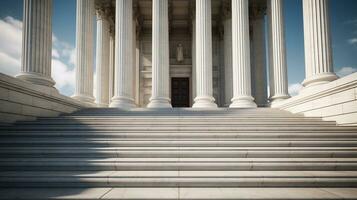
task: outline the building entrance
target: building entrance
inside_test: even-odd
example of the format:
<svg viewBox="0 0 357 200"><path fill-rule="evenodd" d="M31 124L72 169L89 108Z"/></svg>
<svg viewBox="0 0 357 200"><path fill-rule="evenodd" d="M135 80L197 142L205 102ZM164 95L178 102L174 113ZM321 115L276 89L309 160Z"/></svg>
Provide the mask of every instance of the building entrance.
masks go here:
<svg viewBox="0 0 357 200"><path fill-rule="evenodd" d="M189 78L183 78L179 77L181 78L172 78L171 81L171 103L173 107L190 107L189 87Z"/></svg>

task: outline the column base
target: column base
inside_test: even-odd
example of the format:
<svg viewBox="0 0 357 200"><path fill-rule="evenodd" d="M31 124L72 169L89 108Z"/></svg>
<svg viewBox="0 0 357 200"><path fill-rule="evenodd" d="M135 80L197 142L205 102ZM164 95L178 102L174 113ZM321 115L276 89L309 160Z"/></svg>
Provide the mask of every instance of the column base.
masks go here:
<svg viewBox="0 0 357 200"><path fill-rule="evenodd" d="M109 106L108 104L104 103L97 103L96 101L97 107L101 108L105 108Z"/></svg>
<svg viewBox="0 0 357 200"><path fill-rule="evenodd" d="M146 106L149 108L172 108L172 106L170 102L170 99L169 98L165 98L161 97L163 98L152 98L150 99L150 103Z"/></svg>
<svg viewBox="0 0 357 200"><path fill-rule="evenodd" d="M282 101L287 99L290 98L290 95L286 94L275 94L274 96L270 98L271 102L271 104L275 104L274 103Z"/></svg>
<svg viewBox="0 0 357 200"><path fill-rule="evenodd" d="M302 83L303 86L306 87L312 87L318 85L325 84L335 80L339 78L338 77L335 73L329 72L331 73L323 73L315 75L312 76L305 79Z"/></svg>
<svg viewBox="0 0 357 200"><path fill-rule="evenodd" d="M229 107L232 108L257 108L257 104L254 102L254 98L250 96L241 96L239 97L234 97L232 100L232 102Z"/></svg>
<svg viewBox="0 0 357 200"><path fill-rule="evenodd" d="M218 107L216 103L215 104L215 99L213 97L209 96L202 96L204 97L200 96L202 97L197 97L194 99L195 103L193 104L192 108L216 108Z"/></svg>
<svg viewBox="0 0 357 200"><path fill-rule="evenodd" d="M112 99L112 100L109 106L110 107L115 108L128 109L135 108L136 106L134 100L131 98L120 96L121 97L115 96Z"/></svg>
<svg viewBox="0 0 357 200"><path fill-rule="evenodd" d="M22 72L15 77L29 82L30 82L37 85L45 86L50 87L54 87L55 83L55 82L52 78L39 73Z"/></svg>
<svg viewBox="0 0 357 200"><path fill-rule="evenodd" d="M72 98L78 100L82 102L87 103L93 104L95 100L95 98L91 96L78 94L76 94L72 96Z"/></svg>

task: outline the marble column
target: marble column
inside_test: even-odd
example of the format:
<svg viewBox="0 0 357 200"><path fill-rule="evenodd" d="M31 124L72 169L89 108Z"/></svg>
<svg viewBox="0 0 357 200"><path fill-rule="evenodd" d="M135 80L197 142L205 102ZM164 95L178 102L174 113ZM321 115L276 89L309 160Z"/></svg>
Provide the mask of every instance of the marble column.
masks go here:
<svg viewBox="0 0 357 200"><path fill-rule="evenodd" d="M268 0L268 21L270 27L269 29L271 32L269 36L271 37L270 41L271 51L270 56L272 67L271 65L272 73L272 78L275 80L273 85L274 89L270 99L271 103L272 103L286 99L290 97L288 93L287 63L286 58L285 33L284 25L283 0Z"/></svg>
<svg viewBox="0 0 357 200"><path fill-rule="evenodd" d="M224 86L225 90L224 95L225 93L225 99L224 104L227 108L230 104L233 96L233 89L232 60L232 15L230 10L231 10L230 6L227 5L227 7L224 11L224 19L223 23L224 33L223 37L224 43Z"/></svg>
<svg viewBox="0 0 357 200"><path fill-rule="evenodd" d="M267 102L267 85L266 62L266 52L265 47L266 49L265 40L265 24L264 17L265 15L264 8L254 8L252 15L252 54L253 52L252 59L253 57L252 64L252 90L255 101L258 105L262 107L266 106Z"/></svg>
<svg viewBox="0 0 357 200"><path fill-rule="evenodd" d="M213 92L212 61L212 40L211 7L211 0L196 0L196 63L196 92L197 96L194 100L195 102L193 105L194 108L213 108L217 107L215 100L213 96Z"/></svg>
<svg viewBox="0 0 357 200"><path fill-rule="evenodd" d="M169 43L168 10L168 0L153 0L153 9L152 48L152 95L150 99L150 103L148 105L149 108L168 108L172 107L170 102L169 91Z"/></svg>
<svg viewBox="0 0 357 200"><path fill-rule="evenodd" d="M304 25L305 59L305 69L306 77L302 84L306 87L314 86L330 82L338 78L333 71L332 51L331 46L331 38L329 18L328 0L303 0L303 11Z"/></svg>
<svg viewBox="0 0 357 200"><path fill-rule="evenodd" d="M110 102L108 103L111 103L111 100L114 95L114 79L115 69L114 71L115 63L115 34L114 27L112 27L110 28L109 37L109 100Z"/></svg>
<svg viewBox="0 0 357 200"><path fill-rule="evenodd" d="M97 28L96 61L96 81L97 85L96 92L96 102L97 106L102 107L108 107L109 103L109 71L110 45L109 22L107 17L102 9L97 9Z"/></svg>
<svg viewBox="0 0 357 200"><path fill-rule="evenodd" d="M94 102L93 91L93 56L94 52L93 29L94 5L94 0L77 0L77 6L76 29L76 80L75 93L73 98L77 99L83 102L92 103Z"/></svg>
<svg viewBox="0 0 357 200"><path fill-rule="evenodd" d="M232 43L233 47L232 51L233 61L233 95L232 102L230 107L235 108L252 108L257 107L251 94L251 86L250 51L249 26L249 14L248 10L249 2L246 0L232 0Z"/></svg>
<svg viewBox="0 0 357 200"><path fill-rule="evenodd" d="M133 75L134 71L133 66L133 41L133 31L132 27L133 19L133 4L132 0L116 0L116 9L115 32L115 87L114 96L110 105L110 107L115 107L124 109L128 109L136 107L134 100L133 93Z"/></svg>
<svg viewBox="0 0 357 200"><path fill-rule="evenodd" d="M52 46L52 0L26 0L24 3L23 28L22 38L23 36L22 55L22 59L21 72L16 77L30 82L34 84L49 87L53 87L55 83L51 76L51 68Z"/></svg>

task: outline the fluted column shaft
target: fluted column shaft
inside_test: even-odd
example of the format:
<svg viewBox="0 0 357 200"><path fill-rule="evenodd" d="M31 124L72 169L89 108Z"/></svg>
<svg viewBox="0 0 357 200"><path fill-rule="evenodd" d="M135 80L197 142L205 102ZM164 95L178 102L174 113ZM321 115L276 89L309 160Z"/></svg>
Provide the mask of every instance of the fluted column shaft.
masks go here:
<svg viewBox="0 0 357 200"><path fill-rule="evenodd" d="M149 108L166 108L171 106L169 95L169 53L168 12L168 0L153 0L153 21L152 44L152 95L150 99L150 103L148 105Z"/></svg>
<svg viewBox="0 0 357 200"><path fill-rule="evenodd" d="M93 27L94 5L94 0L77 0L77 6L76 29L76 82L74 98L84 102L92 103L94 102L93 91L93 50L94 46L93 35Z"/></svg>
<svg viewBox="0 0 357 200"><path fill-rule="evenodd" d="M132 27L133 19L133 4L132 0L116 0L115 41L115 93L111 103L109 107L115 107L119 108L128 109L136 106L134 102L133 95L133 49L133 31Z"/></svg>
<svg viewBox="0 0 357 200"><path fill-rule="evenodd" d="M268 41L270 41L271 51L270 56L272 67L271 65L272 75L273 80L274 78L273 85L274 89L270 99L272 102L280 101L289 98L288 89L287 66L286 55L285 32L284 23L283 4L283 0L268 0L268 19L271 33L268 35L272 38Z"/></svg>
<svg viewBox="0 0 357 200"><path fill-rule="evenodd" d="M232 43L233 47L232 51L233 55L233 95L232 102L230 107L237 108L246 108L257 107L251 94L251 80L250 57L250 50L249 27L249 14L248 10L249 2L246 0L232 0Z"/></svg>
<svg viewBox="0 0 357 200"><path fill-rule="evenodd" d="M114 95L114 79L115 69L114 71L115 63L115 37L114 30L111 29L109 39L109 100L110 102L108 103L111 103L111 100Z"/></svg>
<svg viewBox="0 0 357 200"><path fill-rule="evenodd" d="M332 57L330 25L329 21L328 0L303 0L304 33L305 43L305 65L306 77L302 84L306 87L327 83L338 78L333 71L333 66Z"/></svg>
<svg viewBox="0 0 357 200"><path fill-rule="evenodd" d="M40 85L51 87L54 86L55 83L51 77L51 63L52 41L52 0L24 0L23 31L22 59L21 72L16 76L19 78L28 81L35 84Z"/></svg>
<svg viewBox="0 0 357 200"><path fill-rule="evenodd" d="M96 100L97 106L102 107L108 107L109 103L109 55L110 57L109 50L110 52L109 46L110 42L109 27L110 29L108 20L102 10L97 10L97 42L96 49L97 47L96 54L96 81L97 85L96 92Z"/></svg>
<svg viewBox="0 0 357 200"><path fill-rule="evenodd" d="M211 9L211 0L196 0L196 92L197 96L194 100L195 102L193 107L198 108L211 108L217 107L215 100L213 96L212 63L212 40Z"/></svg>
<svg viewBox="0 0 357 200"><path fill-rule="evenodd" d="M253 43L252 48L253 48L252 74L253 79L252 82L252 87L253 97L255 98L255 102L260 106L264 107L267 103L267 81L266 66L265 35L265 31L264 14L261 10L257 10L252 20L253 30L252 38Z"/></svg>
<svg viewBox="0 0 357 200"><path fill-rule="evenodd" d="M233 82L232 67L232 22L231 15L229 18L225 19L223 23L224 27L224 65L225 89L225 106L229 106L232 98L233 96L233 85L232 80Z"/></svg>

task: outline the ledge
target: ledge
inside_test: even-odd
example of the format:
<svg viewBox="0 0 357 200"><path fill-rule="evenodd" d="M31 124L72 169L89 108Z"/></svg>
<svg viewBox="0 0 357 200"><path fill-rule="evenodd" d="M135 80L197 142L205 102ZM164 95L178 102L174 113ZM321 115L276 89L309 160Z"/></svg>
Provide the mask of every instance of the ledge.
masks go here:
<svg viewBox="0 0 357 200"><path fill-rule="evenodd" d="M86 104L66 96L62 95L54 88L50 88L37 85L0 73L0 124L10 124L20 120L34 120L38 117L53 117L65 113L71 113L80 109L88 107L93 107L94 105L90 104Z"/></svg>
<svg viewBox="0 0 357 200"><path fill-rule="evenodd" d="M340 125L352 125L357 126L357 72L350 75L320 86L317 86L313 88L306 88L301 91L299 95L293 97L283 101L276 103L272 105L273 108L277 108L289 111L293 113L302 113L306 116L313 117L321 117L325 120L329 120L336 121Z"/></svg>

